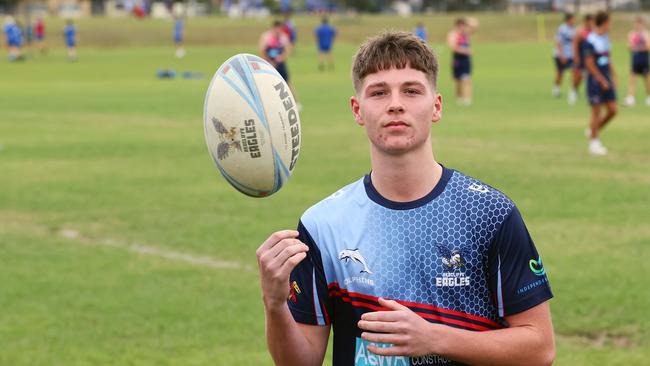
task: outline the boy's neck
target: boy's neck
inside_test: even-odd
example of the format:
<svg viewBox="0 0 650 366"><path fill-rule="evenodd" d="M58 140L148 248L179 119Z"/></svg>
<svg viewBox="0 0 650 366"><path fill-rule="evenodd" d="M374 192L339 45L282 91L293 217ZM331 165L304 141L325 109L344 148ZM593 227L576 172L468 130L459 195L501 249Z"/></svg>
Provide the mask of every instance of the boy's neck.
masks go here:
<svg viewBox="0 0 650 366"><path fill-rule="evenodd" d="M407 202L414 201L425 196L432 191L440 179L443 171L442 166L436 162L430 144L425 144L425 148L410 152L404 155L388 155L374 151L371 155L373 169L371 175L373 185L379 194L389 200L397 202Z"/></svg>

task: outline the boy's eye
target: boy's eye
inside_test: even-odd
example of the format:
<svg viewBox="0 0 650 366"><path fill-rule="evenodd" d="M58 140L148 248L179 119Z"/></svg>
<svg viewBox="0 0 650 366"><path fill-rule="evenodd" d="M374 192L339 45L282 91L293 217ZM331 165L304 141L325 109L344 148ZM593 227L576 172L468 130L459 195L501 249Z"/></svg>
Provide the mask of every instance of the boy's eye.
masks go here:
<svg viewBox="0 0 650 366"><path fill-rule="evenodd" d="M405 90L405 93L410 94L420 94L420 91L416 89L412 89L410 88Z"/></svg>

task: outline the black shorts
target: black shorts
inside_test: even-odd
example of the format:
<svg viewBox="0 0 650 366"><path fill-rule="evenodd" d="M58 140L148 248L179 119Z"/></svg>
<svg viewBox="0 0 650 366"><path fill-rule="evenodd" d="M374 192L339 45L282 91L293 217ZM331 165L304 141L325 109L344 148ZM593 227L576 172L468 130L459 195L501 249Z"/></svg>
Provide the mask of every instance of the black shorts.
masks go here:
<svg viewBox="0 0 650 366"><path fill-rule="evenodd" d="M554 57L554 61L556 66L556 70L560 73L562 73L566 70L572 67L573 67L573 59L571 58L567 58L565 63L563 64L560 59L559 57Z"/></svg>
<svg viewBox="0 0 650 366"><path fill-rule="evenodd" d="M461 80L467 78L471 75L471 60L469 56L463 55L454 55L452 62L452 68L453 78L457 80Z"/></svg>
<svg viewBox="0 0 650 366"><path fill-rule="evenodd" d="M646 50L646 52L634 52L632 55L631 71L633 74L646 76L650 71L650 59L649 54Z"/></svg>
<svg viewBox="0 0 650 366"><path fill-rule="evenodd" d="M607 102L616 101L616 92L611 81L609 77L606 76L610 84L610 88L607 90L603 90L601 86L593 76L589 75L587 79L587 94L590 105L596 105L603 104Z"/></svg>
<svg viewBox="0 0 650 366"><path fill-rule="evenodd" d="M275 68L278 72L283 78L286 82L289 82L289 74L285 62L280 62L282 63L278 63Z"/></svg>

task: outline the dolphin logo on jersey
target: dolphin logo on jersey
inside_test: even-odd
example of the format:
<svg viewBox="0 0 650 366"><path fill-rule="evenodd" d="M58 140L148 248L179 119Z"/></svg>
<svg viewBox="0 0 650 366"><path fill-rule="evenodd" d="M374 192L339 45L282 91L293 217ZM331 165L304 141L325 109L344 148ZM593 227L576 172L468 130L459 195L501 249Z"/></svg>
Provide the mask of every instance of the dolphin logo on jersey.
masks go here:
<svg viewBox="0 0 650 366"><path fill-rule="evenodd" d="M364 267L359 273L364 273L373 274L373 272L369 269L365 260L360 253L358 249L345 249L339 253L339 260L343 261L347 263L351 260L359 263Z"/></svg>

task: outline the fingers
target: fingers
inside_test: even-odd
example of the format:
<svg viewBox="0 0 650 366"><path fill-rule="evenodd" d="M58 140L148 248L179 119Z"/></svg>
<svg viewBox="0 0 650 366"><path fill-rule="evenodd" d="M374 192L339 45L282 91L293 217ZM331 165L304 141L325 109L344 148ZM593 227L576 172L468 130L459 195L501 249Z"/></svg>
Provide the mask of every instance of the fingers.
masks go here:
<svg viewBox="0 0 650 366"><path fill-rule="evenodd" d="M403 305L398 303L397 301L385 299L383 298L379 298L378 301L380 305L380 306L385 307L392 310L410 310L409 308Z"/></svg>
<svg viewBox="0 0 650 366"><path fill-rule="evenodd" d="M388 347L379 347L370 343L367 347L367 350L377 355L386 356L402 356L407 354L406 349L403 347L396 346Z"/></svg>
<svg viewBox="0 0 650 366"><path fill-rule="evenodd" d="M278 231L270 235L262 244L256 251L258 258L269 249L274 246L281 241L285 239L295 238L300 234L294 230L284 230L282 231Z"/></svg>
<svg viewBox="0 0 650 366"><path fill-rule="evenodd" d="M360 320L358 323L358 327L363 330L368 332L389 333L395 333L402 332L404 329L403 323L395 322L376 321L372 321Z"/></svg>
<svg viewBox="0 0 650 366"><path fill-rule="evenodd" d="M388 334L374 333L364 332L361 334L361 338L369 342L380 343L384 344L397 345L401 345L406 343L405 336L400 334Z"/></svg>

